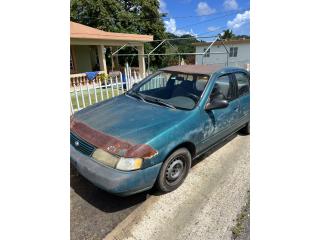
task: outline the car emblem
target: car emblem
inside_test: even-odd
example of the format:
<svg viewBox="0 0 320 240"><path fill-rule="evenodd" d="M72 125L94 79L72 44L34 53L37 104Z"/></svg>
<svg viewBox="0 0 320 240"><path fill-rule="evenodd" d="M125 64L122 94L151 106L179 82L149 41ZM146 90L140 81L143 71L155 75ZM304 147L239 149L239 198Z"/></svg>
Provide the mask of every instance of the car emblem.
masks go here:
<svg viewBox="0 0 320 240"><path fill-rule="evenodd" d="M74 143L77 148L79 145L79 141L75 141Z"/></svg>
<svg viewBox="0 0 320 240"><path fill-rule="evenodd" d="M116 151L116 147L114 146L108 146L107 149L108 151L115 152Z"/></svg>

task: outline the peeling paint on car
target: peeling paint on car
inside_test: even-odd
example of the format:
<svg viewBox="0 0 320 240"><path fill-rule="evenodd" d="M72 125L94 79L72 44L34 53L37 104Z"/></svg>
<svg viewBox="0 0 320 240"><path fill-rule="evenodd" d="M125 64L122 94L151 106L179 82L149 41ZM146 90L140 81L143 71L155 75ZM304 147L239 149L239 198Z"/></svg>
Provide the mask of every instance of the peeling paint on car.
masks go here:
<svg viewBox="0 0 320 240"><path fill-rule="evenodd" d="M136 157L148 159L151 158L157 154L157 151L153 149L153 148L146 144L136 144L119 139L110 135L108 135L97 130L92 128L86 124L73 118L71 121L71 131L88 142L94 145L95 147L100 148L110 153L121 157L132 158Z"/></svg>

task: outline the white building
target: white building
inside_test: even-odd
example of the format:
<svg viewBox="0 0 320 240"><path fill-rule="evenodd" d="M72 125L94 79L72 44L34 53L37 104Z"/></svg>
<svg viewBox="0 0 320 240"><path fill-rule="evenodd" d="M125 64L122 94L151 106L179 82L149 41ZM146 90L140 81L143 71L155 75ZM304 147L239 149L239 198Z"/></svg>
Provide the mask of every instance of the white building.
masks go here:
<svg viewBox="0 0 320 240"><path fill-rule="evenodd" d="M220 40L213 44L205 55L196 55L195 64L221 64L221 66L230 66L241 67L249 70L250 58L250 39L237 39L233 40L224 40L225 48ZM196 46L196 53L204 53L211 43L212 42L197 42L197 43L192 44ZM229 52L228 55L225 46Z"/></svg>

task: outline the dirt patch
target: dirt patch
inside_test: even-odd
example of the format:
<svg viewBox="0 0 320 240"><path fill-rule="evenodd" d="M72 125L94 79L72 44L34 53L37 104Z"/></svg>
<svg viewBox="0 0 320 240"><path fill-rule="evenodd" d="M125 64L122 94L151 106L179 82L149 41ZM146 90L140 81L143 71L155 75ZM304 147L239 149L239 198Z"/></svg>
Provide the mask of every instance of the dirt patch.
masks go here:
<svg viewBox="0 0 320 240"><path fill-rule="evenodd" d="M245 205L242 209L240 213L237 217L235 221L235 225L233 226L231 230L232 232L232 240L249 240L250 238L250 193L248 190L248 197L247 201Z"/></svg>

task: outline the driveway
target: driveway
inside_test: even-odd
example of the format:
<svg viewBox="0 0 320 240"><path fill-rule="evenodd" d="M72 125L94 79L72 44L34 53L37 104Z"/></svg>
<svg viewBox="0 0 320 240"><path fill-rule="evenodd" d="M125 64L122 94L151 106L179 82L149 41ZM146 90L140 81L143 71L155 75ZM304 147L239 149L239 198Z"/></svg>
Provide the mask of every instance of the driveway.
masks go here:
<svg viewBox="0 0 320 240"><path fill-rule="evenodd" d="M155 190L125 198L115 197L95 187L76 173L73 167L71 173L71 239L101 239L106 236L106 239L118 240L123 239L154 239L226 239L230 240L232 236L231 230L239 213L246 202L249 189L249 136L234 135L222 144L195 161L191 170L183 185L175 191L168 194L161 195Z"/></svg>

